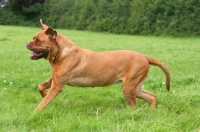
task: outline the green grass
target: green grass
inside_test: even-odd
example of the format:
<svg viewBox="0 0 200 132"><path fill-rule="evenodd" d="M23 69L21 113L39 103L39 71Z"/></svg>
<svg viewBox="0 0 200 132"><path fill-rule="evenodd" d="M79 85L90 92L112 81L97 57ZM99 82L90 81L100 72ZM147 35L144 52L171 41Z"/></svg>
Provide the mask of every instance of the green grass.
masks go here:
<svg viewBox="0 0 200 132"><path fill-rule="evenodd" d="M145 89L157 95L157 108L153 109L149 107L149 103L145 101L138 99L138 108L129 108L124 98L120 84L101 88L75 88L67 86L42 112L36 114L32 113L42 99L37 89L38 84L46 80L51 76L50 67L47 61L43 59L36 61L32 61L29 57L30 51L25 48L25 44L32 39L33 35L39 31L39 28L20 27L10 26L0 26L0 117L0 131L5 132L78 132L147 132L200 132L200 90L199 86L200 80L200 38L180 38L164 37L115 35L107 33L99 33L84 31L62 30L58 29L57 31L67 36L79 46L97 51L116 50L123 49L134 50L163 61L169 68L171 72L171 92L167 91L163 82L165 81L164 74L158 67L151 66L148 77L145 83Z"/></svg>

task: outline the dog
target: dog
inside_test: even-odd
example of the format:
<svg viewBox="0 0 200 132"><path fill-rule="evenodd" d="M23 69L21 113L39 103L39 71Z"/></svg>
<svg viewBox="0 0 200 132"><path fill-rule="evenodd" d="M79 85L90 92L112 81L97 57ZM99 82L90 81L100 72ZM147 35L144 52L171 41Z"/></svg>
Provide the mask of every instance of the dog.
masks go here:
<svg viewBox="0 0 200 132"><path fill-rule="evenodd" d="M52 73L52 77L43 83L39 84L38 89L43 99L39 104L35 110L36 111L40 111L44 109L63 89L65 85L75 86L82 87L93 87L106 86L118 83L122 83L122 90L125 97L129 105L135 107L137 106L136 97L149 101L152 107L156 107L156 95L155 95L144 90L144 81L147 76L150 65L158 66L162 69L165 74L166 78L166 87L169 92L170 88L170 72L168 68L165 64L160 61L147 56L137 52L129 50L110 51L102 52L96 52L86 49L81 48L77 46L69 39L63 35L56 32L53 28L44 24L40 18L40 23L42 28L33 38L33 40L27 43L26 46L32 52L30 56L31 60L37 60L41 58L48 60L51 66ZM49 88L50 88L48 92L44 91Z"/></svg>

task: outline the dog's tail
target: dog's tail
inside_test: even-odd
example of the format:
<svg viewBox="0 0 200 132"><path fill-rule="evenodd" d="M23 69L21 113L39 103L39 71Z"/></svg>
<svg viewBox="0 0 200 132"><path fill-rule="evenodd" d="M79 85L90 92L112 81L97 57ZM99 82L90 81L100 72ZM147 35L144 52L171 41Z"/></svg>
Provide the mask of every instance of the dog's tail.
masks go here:
<svg viewBox="0 0 200 132"><path fill-rule="evenodd" d="M160 67L163 71L165 73L166 79L166 87L169 92L170 88L170 72L167 66L163 63L162 62L147 56L145 56L149 63L149 64Z"/></svg>

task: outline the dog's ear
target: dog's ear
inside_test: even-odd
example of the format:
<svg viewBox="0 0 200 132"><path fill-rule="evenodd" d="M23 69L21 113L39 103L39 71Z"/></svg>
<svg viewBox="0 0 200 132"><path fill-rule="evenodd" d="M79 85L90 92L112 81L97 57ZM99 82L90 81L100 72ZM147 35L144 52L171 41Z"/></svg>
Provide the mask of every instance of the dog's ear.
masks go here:
<svg viewBox="0 0 200 132"><path fill-rule="evenodd" d="M53 31L53 28L49 27L48 28L45 32L45 34L49 36L50 39L55 40L57 35L57 33L54 29Z"/></svg>
<svg viewBox="0 0 200 132"><path fill-rule="evenodd" d="M42 19L40 19L40 23L42 27L42 30L44 30L48 29L48 26L44 24L43 25Z"/></svg>

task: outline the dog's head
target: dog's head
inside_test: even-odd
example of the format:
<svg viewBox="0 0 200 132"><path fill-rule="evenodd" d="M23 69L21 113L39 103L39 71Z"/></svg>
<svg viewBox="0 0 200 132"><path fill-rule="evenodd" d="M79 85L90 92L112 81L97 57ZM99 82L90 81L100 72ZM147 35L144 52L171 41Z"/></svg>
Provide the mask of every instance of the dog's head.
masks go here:
<svg viewBox="0 0 200 132"><path fill-rule="evenodd" d="M58 46L56 42L57 33L53 28L49 27L41 22L43 21L41 19L40 22L42 27L41 31L40 31L34 36L32 41L28 42L26 45L27 49L33 51L30 56L32 60L37 60L41 58L48 59L48 60L53 57L55 57L58 51Z"/></svg>

